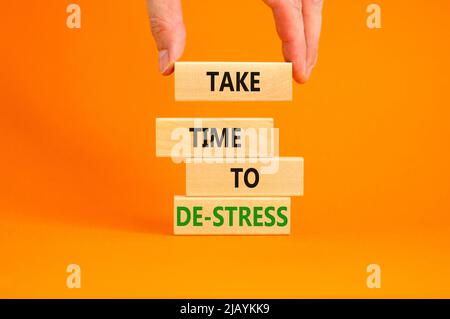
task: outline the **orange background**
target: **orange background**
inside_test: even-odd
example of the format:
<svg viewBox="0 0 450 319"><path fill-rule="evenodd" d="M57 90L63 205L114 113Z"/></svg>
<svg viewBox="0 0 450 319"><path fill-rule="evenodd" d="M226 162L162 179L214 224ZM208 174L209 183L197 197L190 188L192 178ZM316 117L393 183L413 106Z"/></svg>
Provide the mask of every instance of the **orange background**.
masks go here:
<svg viewBox="0 0 450 319"><path fill-rule="evenodd" d="M325 1L323 29L319 62L308 85L295 85L293 103L174 103L173 77L165 78L158 74L157 55L147 21L145 1L77 0L82 9L82 30L70 30L65 26L67 1L3 1L0 7L0 106L0 297L365 297L450 297L450 60L450 1L375 1L382 6L382 30L367 29L365 7L371 2L350 0ZM280 130L280 154L305 157L305 197L292 199L292 235L281 237L176 237L172 235L172 196L185 194L184 166L155 156L155 117L273 117ZM281 51L270 11L260 0L238 0L216 1L191 0L183 2L188 39L183 60L282 61ZM82 289L66 289L66 266L72 262L82 266ZM366 266L373 262L382 266L382 289L366 288Z"/></svg>

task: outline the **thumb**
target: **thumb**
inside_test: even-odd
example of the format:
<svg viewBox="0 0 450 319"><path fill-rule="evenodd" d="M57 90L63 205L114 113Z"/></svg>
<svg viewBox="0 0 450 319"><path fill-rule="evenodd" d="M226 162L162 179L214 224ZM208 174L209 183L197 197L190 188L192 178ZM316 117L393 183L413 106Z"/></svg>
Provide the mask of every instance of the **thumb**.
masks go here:
<svg viewBox="0 0 450 319"><path fill-rule="evenodd" d="M302 12L302 0L264 0L265 3L272 9L278 34L282 42L282 49L285 60L293 63L293 76L296 81L300 83L304 83L308 80L308 75L306 63L306 59L307 45L305 37L304 22Z"/></svg>
<svg viewBox="0 0 450 319"><path fill-rule="evenodd" d="M147 0L147 6L152 33L156 43L159 53L159 64L160 72L165 75L170 75L173 71L174 62L181 57L185 46L185 41L186 33L182 13L181 0Z"/></svg>

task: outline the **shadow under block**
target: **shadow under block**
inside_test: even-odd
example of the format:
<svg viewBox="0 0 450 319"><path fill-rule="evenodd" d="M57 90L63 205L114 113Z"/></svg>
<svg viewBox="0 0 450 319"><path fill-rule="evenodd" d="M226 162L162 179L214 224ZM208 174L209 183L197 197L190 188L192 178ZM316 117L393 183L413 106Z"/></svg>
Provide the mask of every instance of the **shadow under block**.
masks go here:
<svg viewBox="0 0 450 319"><path fill-rule="evenodd" d="M292 63L286 62L175 62L175 101L292 101Z"/></svg>
<svg viewBox="0 0 450 319"><path fill-rule="evenodd" d="M291 217L290 210L290 197L194 197L174 196L174 235L259 235L290 234Z"/></svg>
<svg viewBox="0 0 450 319"><path fill-rule="evenodd" d="M236 154L231 157L273 157L278 155L278 129L273 129L274 123L273 118L156 118L156 157L186 158L205 157L224 157L230 154ZM208 145L204 145L206 138Z"/></svg>
<svg viewBox="0 0 450 319"><path fill-rule="evenodd" d="M303 177L304 165L303 158L299 157L278 157L280 158L255 159L251 158L242 160L238 160L233 163L207 163L203 161L201 163L197 163L193 160L186 161L186 192L187 196L303 196Z"/></svg>

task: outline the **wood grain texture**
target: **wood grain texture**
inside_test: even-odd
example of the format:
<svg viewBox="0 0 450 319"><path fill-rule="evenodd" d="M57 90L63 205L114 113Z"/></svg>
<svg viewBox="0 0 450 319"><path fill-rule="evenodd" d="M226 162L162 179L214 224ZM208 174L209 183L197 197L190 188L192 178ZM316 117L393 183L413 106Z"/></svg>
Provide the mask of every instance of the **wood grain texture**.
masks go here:
<svg viewBox="0 0 450 319"><path fill-rule="evenodd" d="M291 212L290 198L282 197L263 197L259 198L243 197L192 197L174 196L174 235L181 235L282 235L290 234L291 222ZM194 208L196 208L196 225L194 225ZM186 219L189 213L190 219Z"/></svg>
<svg viewBox="0 0 450 319"><path fill-rule="evenodd" d="M229 154L228 152L236 153L236 157L271 157L278 156L278 129L273 129L274 122L272 118L156 118L156 157L188 158L201 157L223 157ZM220 130L224 128L240 128L241 142L241 148L231 148L224 145L205 148L200 143L194 148L194 134L188 130L193 127L198 128L215 128ZM249 142L257 140L258 144L252 143ZM267 148L262 147L266 144Z"/></svg>
<svg viewBox="0 0 450 319"><path fill-rule="evenodd" d="M270 159L244 159L244 162L226 163L195 163L195 161L186 161L186 194L189 196L299 196L303 195L303 158L297 157L281 157ZM250 168L255 168L259 175L259 183L252 188L245 185L244 180L245 171ZM230 170L242 167L243 172L239 173L238 186L236 188L236 173ZM249 184L254 184L255 180L255 173L249 171L248 178Z"/></svg>
<svg viewBox="0 0 450 319"><path fill-rule="evenodd" d="M175 62L175 101L292 101L292 64L287 62ZM227 86L221 92L220 89L225 72L229 72L233 89ZM260 89L258 91L251 91L251 86L252 72L258 72L259 76L255 77L259 82L254 86ZM247 87L248 91L243 90L243 85L239 85L237 79L237 71L241 74L248 73L243 82ZM212 90L211 83L211 77L206 74L211 71L220 73L214 79L214 90Z"/></svg>

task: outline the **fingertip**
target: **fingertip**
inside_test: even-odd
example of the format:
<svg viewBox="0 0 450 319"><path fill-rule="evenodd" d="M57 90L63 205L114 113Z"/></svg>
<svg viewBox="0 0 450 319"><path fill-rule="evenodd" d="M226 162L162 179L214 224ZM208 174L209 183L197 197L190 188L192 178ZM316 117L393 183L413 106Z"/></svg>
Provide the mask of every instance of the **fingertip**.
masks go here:
<svg viewBox="0 0 450 319"><path fill-rule="evenodd" d="M293 62L293 77L296 82L300 84L305 84L309 78L309 75L307 71L306 64L307 63L301 62Z"/></svg>
<svg viewBox="0 0 450 319"><path fill-rule="evenodd" d="M159 52L159 57L158 55L159 61L159 70L161 74L165 74L165 73L169 67L170 61L169 53L168 50L162 50L160 51Z"/></svg>
<svg viewBox="0 0 450 319"><path fill-rule="evenodd" d="M308 67L305 74L306 81L308 81L311 77L312 72L314 68L314 65L312 65Z"/></svg>
<svg viewBox="0 0 450 319"><path fill-rule="evenodd" d="M166 67L167 68L160 73L165 76L171 75L174 71L174 63L171 63Z"/></svg>
<svg viewBox="0 0 450 319"><path fill-rule="evenodd" d="M315 54L314 59L313 57L312 61L308 62L306 68L305 77L305 82L309 80L311 77L313 71L317 63L317 54Z"/></svg>
<svg viewBox="0 0 450 319"><path fill-rule="evenodd" d="M304 75L302 75L294 74L294 79L297 83L301 84L305 84L308 80L308 78Z"/></svg>
<svg viewBox="0 0 450 319"><path fill-rule="evenodd" d="M167 41L170 45L169 44L169 49L163 49L159 51L159 70L162 75L171 75L174 71L174 63L180 59L184 51L185 43L185 33L184 29L177 33L176 32L175 36Z"/></svg>

